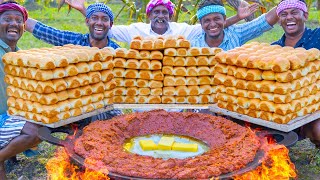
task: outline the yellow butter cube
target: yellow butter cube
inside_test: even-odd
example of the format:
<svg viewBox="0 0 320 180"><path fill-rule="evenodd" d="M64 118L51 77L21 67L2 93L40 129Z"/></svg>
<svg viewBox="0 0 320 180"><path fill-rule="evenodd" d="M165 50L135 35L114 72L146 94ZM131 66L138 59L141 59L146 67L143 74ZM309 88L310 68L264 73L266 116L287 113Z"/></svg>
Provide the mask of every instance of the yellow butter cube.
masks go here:
<svg viewBox="0 0 320 180"><path fill-rule="evenodd" d="M157 149L157 145L155 144L153 140L140 140L139 143L142 149L142 150L146 151L155 150Z"/></svg>
<svg viewBox="0 0 320 180"><path fill-rule="evenodd" d="M158 150L171 150L172 148L172 146L174 142L174 137L170 137L165 136L161 137L161 138L158 144Z"/></svg>
<svg viewBox="0 0 320 180"><path fill-rule="evenodd" d="M197 152L198 150L198 144L193 144L181 143L175 142L172 146L172 150L178 151L191 152Z"/></svg>
<svg viewBox="0 0 320 180"><path fill-rule="evenodd" d="M125 143L124 148L125 150L130 151L132 146L133 145L129 142L130 143Z"/></svg>

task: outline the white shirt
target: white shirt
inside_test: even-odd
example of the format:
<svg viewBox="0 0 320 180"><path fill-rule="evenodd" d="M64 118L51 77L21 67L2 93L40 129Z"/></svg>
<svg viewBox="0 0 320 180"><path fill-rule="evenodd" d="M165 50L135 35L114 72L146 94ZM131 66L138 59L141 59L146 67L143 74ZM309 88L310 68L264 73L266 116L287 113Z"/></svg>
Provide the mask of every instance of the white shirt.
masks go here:
<svg viewBox="0 0 320 180"><path fill-rule="evenodd" d="M158 36L159 34L155 33L151 28L151 24L141 23L134 23L130 25L118 25L112 26L112 27L109 32L109 36L117 41L130 43L133 38L138 35L144 37ZM169 35L183 35L186 39L190 41L202 33L202 28L200 24L192 25L186 24L188 23L183 23L169 22L169 27L167 31L163 34L164 36Z"/></svg>

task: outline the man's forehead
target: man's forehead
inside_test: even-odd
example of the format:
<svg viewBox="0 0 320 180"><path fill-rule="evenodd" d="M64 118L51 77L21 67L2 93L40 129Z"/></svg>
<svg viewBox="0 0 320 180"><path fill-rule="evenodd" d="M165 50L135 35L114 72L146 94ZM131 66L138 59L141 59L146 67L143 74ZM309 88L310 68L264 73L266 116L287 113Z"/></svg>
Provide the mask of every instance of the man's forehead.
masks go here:
<svg viewBox="0 0 320 180"><path fill-rule="evenodd" d="M14 10L6 10L8 11L4 11L1 15L15 15L23 17L22 13L20 11Z"/></svg>
<svg viewBox="0 0 320 180"><path fill-rule="evenodd" d="M103 12L99 11L100 12L96 12L92 13L91 17L92 16L97 16L102 17L106 17L110 18L109 15Z"/></svg>
<svg viewBox="0 0 320 180"><path fill-rule="evenodd" d="M163 10L170 11L167 9L168 8L163 5L158 5L152 9L152 11L159 10Z"/></svg>
<svg viewBox="0 0 320 180"><path fill-rule="evenodd" d="M297 8L287 8L289 9L285 9L280 13L286 12L299 11L303 12L303 11Z"/></svg>

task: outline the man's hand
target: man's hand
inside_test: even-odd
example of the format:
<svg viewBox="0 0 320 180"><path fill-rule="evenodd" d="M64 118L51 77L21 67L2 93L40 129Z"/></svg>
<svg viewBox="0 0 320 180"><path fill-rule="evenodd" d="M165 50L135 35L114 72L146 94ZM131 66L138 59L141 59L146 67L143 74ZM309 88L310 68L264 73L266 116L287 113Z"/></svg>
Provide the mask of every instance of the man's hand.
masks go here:
<svg viewBox="0 0 320 180"><path fill-rule="evenodd" d="M250 16L255 12L258 10L259 6L260 5L256 3L250 4L244 1L241 1L240 5L238 6L237 15L239 19L244 19Z"/></svg>
<svg viewBox="0 0 320 180"><path fill-rule="evenodd" d="M86 14L86 8L84 4L85 0L65 0L65 2L73 8L79 11L85 16Z"/></svg>

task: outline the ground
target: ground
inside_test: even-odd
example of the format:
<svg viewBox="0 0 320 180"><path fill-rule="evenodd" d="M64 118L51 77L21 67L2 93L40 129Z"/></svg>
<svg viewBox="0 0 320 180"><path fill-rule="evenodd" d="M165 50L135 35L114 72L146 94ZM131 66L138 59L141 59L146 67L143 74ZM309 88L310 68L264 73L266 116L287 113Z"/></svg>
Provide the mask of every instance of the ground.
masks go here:
<svg viewBox="0 0 320 180"><path fill-rule="evenodd" d="M24 154L19 154L17 158L19 162L17 163L7 163L8 167L9 166L7 175L9 180L46 180L47 176L45 166L48 160L54 153L57 146L44 142L39 145L38 151L42 154L36 157L28 158L23 155ZM296 142L295 146L289 147L291 161L295 164L297 171L298 179L309 180L314 180L319 179L320 175L320 151L307 139Z"/></svg>

